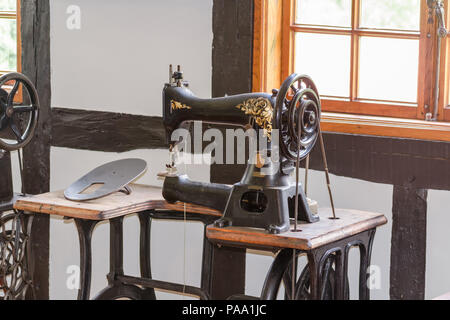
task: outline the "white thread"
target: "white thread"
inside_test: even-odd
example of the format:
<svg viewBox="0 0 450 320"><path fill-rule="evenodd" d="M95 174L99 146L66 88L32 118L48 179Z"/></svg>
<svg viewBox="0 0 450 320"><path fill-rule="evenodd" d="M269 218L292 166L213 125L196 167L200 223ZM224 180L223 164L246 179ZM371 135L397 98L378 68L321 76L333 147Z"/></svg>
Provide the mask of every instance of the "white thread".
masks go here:
<svg viewBox="0 0 450 320"><path fill-rule="evenodd" d="M184 243L183 262L183 295L184 293L185 294L186 288L186 263L187 259L186 250L186 243L187 221L187 212L186 203L185 201L183 205L184 209L184 220L183 233ZM185 161L184 163L184 169L186 175L187 173L187 165ZM185 151L186 149L187 141L186 143L185 141ZM184 295L182 300L186 299L185 295Z"/></svg>

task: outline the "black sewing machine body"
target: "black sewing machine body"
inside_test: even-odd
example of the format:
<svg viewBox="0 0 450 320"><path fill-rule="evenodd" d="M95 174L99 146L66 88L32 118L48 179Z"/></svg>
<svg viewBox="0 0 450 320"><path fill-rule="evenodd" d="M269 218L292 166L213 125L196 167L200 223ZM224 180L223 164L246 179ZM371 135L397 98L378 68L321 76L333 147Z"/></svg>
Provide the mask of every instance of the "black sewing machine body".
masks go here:
<svg viewBox="0 0 450 320"><path fill-rule="evenodd" d="M171 139L172 132L178 128L187 128L188 122L197 121L238 126L244 128L262 129L268 137L267 150L257 150L256 154L250 154L254 161L249 161L244 175L240 181L232 186L221 184L193 182L185 175L179 175L173 170L166 173L163 189L163 197L170 202L181 201L211 207L224 212L223 217L216 222L217 227L235 226L263 228L272 233L280 233L290 230L290 218L295 217L295 196L297 190L299 195L298 208L298 220L310 223L318 221L318 217L312 214L301 185L291 181L290 174L294 169L293 153L283 152L284 149L293 147L286 142L286 132L290 129L275 122L288 117L288 109L284 104L278 108L284 108L285 113L277 115L276 104L280 102L278 90L274 90L272 95L265 93L252 93L209 99L203 99L197 98L183 81L180 74L175 73L169 84L165 85L163 92L163 120L166 130L168 143L173 146ZM280 151L270 143L270 134L274 128L279 129L281 142ZM280 158L278 163L272 163L271 152L279 152ZM291 111L291 117L298 122L299 118ZM309 143L315 143L315 138L309 137ZM320 117L318 112L316 120Z"/></svg>
<svg viewBox="0 0 450 320"><path fill-rule="evenodd" d="M231 125L245 127L250 123L251 117L243 111L239 111L238 106L243 104L247 101L254 100L274 104L273 96L266 93L250 93L211 99L204 99L196 97L192 91L188 88L188 84L185 83L180 87L169 84L166 84L163 91L163 120L167 133L166 137L169 141L171 133L178 128L185 127L187 123L194 121L202 121L206 123ZM255 125L254 129L259 129Z"/></svg>

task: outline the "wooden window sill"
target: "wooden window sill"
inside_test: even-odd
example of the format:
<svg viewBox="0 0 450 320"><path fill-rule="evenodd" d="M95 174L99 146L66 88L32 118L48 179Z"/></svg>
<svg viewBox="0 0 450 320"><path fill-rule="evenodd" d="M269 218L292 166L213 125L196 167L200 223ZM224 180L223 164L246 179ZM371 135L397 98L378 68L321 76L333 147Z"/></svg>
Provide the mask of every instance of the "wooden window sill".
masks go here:
<svg viewBox="0 0 450 320"><path fill-rule="evenodd" d="M355 115L338 113L322 112L321 127L324 132L333 132L393 137L438 141L450 141L450 123L444 122L435 122L418 120L383 117Z"/></svg>

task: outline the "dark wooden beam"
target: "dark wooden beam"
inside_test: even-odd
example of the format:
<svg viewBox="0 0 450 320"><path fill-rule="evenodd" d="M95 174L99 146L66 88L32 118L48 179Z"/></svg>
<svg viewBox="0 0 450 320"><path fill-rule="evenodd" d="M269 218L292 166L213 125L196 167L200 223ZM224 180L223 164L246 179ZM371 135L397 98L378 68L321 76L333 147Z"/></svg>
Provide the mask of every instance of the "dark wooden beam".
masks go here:
<svg viewBox="0 0 450 320"><path fill-rule="evenodd" d="M10 152L4 152L0 151L0 203L10 201L13 197L13 186L12 182L11 163Z"/></svg>
<svg viewBox="0 0 450 320"><path fill-rule="evenodd" d="M324 133L324 140L331 174L375 182L396 185L403 185L407 183L418 188L445 190L450 190L450 143L426 141L407 139L332 133ZM154 117L77 109L52 108L52 146L98 151L113 152L121 152L139 149L153 149L166 148L165 133L161 117ZM212 180L227 183L232 183L240 178L246 166L240 165L212 165ZM318 145L311 154L311 168L317 170L323 170L322 159ZM219 128L224 130L223 126Z"/></svg>
<svg viewBox="0 0 450 320"><path fill-rule="evenodd" d="M212 96L217 97L242 93L251 92L252 86L252 67L253 17L253 0L213 0L213 27L212 76ZM234 294L245 293L245 267L246 257L244 249L220 248L215 247L213 264L212 268L214 288L212 295L214 299L223 299ZM222 175L225 165L211 165L211 181L219 183L233 183L238 181L242 175L239 169L234 168L231 175L226 176Z"/></svg>
<svg viewBox="0 0 450 320"><path fill-rule="evenodd" d="M138 149L147 149L166 148L165 135L165 131L161 117L153 117L105 112L74 109L56 108L52 108L52 146L110 152L123 152Z"/></svg>
<svg viewBox="0 0 450 320"><path fill-rule="evenodd" d="M29 77L37 89L40 101L40 116L34 139L24 150L24 190L30 194L37 194L49 191L50 171L51 113L50 107L51 95L50 72L50 8L48 0L21 0L22 66L22 72ZM31 270L33 278L37 299L49 299L49 215L35 215L30 241L32 249L34 270Z"/></svg>
<svg viewBox="0 0 450 320"><path fill-rule="evenodd" d="M394 186L393 201L393 221L391 247L390 297L394 300L422 300L425 296L426 234L427 208L427 190L408 186Z"/></svg>
<svg viewBox="0 0 450 320"><path fill-rule="evenodd" d="M213 5L213 30L214 36L213 40L212 61L212 96L217 97L242 93L251 92L252 88L253 26L253 0L214 0Z"/></svg>
<svg viewBox="0 0 450 320"><path fill-rule="evenodd" d="M213 10L213 27L214 39L213 37L212 94L214 97L252 92L253 39L253 0L215 0ZM246 165L221 165L213 164L211 167L211 181L221 183L231 184L241 180ZM221 127L222 133L227 127Z"/></svg>
<svg viewBox="0 0 450 320"><path fill-rule="evenodd" d="M379 183L395 185L409 185L416 188L444 190L450 190L450 143L446 142L436 142L397 138L331 133L324 133L324 139L330 172L335 175L349 177ZM322 158L320 153L320 149L317 145L311 155L310 168L318 170L323 170Z"/></svg>

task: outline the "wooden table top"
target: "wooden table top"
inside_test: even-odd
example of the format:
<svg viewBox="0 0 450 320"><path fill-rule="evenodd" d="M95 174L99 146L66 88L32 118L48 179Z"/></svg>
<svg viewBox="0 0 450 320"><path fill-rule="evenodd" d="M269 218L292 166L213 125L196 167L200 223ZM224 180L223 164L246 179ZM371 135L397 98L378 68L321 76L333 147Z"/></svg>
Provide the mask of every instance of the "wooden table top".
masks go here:
<svg viewBox="0 0 450 320"><path fill-rule="evenodd" d="M8 211L12 209L15 202L17 198L17 194L14 194L12 199L7 201L0 201L0 212L7 211Z"/></svg>
<svg viewBox="0 0 450 320"><path fill-rule="evenodd" d="M180 203L170 204L164 200L161 188L137 184L131 184L131 194L127 195L121 192L117 192L100 199L80 202L68 200L64 197L63 191L51 192L33 196L19 197L14 205L15 209L25 211L91 220L106 220L130 214L154 209L180 211L183 212L185 208L185 203ZM205 207L190 204L186 204L186 212L209 215L220 217L222 216L221 212Z"/></svg>
<svg viewBox="0 0 450 320"><path fill-rule="evenodd" d="M336 214L339 220L331 220L332 212L330 208L319 208L320 221L315 223L308 224L304 223L298 225L299 232L294 232L290 231L282 234L270 234L266 231L261 229L235 227L217 228L212 225L208 226L206 233L209 240L215 243L267 249L278 248L293 248L303 250L310 250L321 246L359 233L385 224L387 220L383 214L352 210L340 209L336 209Z"/></svg>

